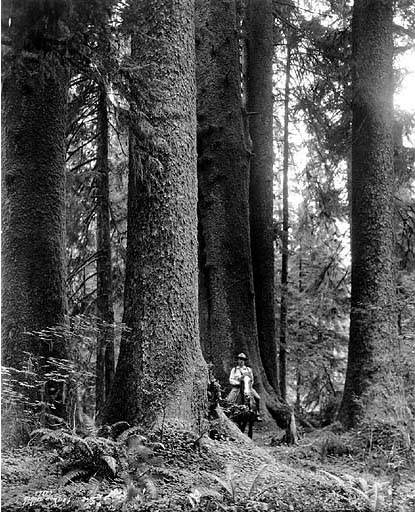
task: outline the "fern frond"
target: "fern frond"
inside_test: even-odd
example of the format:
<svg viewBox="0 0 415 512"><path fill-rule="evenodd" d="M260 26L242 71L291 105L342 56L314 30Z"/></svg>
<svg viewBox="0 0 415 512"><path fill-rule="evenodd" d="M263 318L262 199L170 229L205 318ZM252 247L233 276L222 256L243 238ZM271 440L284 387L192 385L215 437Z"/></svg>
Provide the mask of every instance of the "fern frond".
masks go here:
<svg viewBox="0 0 415 512"><path fill-rule="evenodd" d="M358 477L357 483L358 487L364 492L367 492L369 488L368 481L361 477L359 479Z"/></svg>
<svg viewBox="0 0 415 512"><path fill-rule="evenodd" d="M158 442L154 442L150 443L150 445L153 449L157 449L165 451L166 450L166 446L162 443L157 441Z"/></svg>
<svg viewBox="0 0 415 512"><path fill-rule="evenodd" d="M89 480L88 482L88 486L90 491L90 495L91 497L96 495L99 489L100 485L101 485L99 480L97 480L93 475Z"/></svg>
<svg viewBox="0 0 415 512"><path fill-rule="evenodd" d="M265 470L268 466L268 464L264 464L266 465L261 466L254 478L250 486L247 496L250 498L253 492L260 477Z"/></svg>
<svg viewBox="0 0 415 512"><path fill-rule="evenodd" d="M45 428L40 428L32 431L30 435L31 439L30 439L29 443L34 442L41 443L46 442L50 442L59 443L60 445L64 445L62 436L57 434L58 431L53 430Z"/></svg>
<svg viewBox="0 0 415 512"><path fill-rule="evenodd" d="M69 431L62 429L53 430L46 428L35 429L31 434L31 441L34 441L38 443L50 443L59 444L60 446L69 445L67 444L75 445L79 443L84 445L85 441L79 436ZM92 453L89 447L86 447L87 451Z"/></svg>
<svg viewBox="0 0 415 512"><path fill-rule="evenodd" d="M158 491L155 482L150 476L146 474L140 477L139 480L140 485L143 490L143 493L148 500L152 500L157 499L158 495Z"/></svg>
<svg viewBox="0 0 415 512"><path fill-rule="evenodd" d="M199 499L203 497L212 497L218 500L222 500L224 498L223 497L219 492L214 489L202 486L198 486L192 490L192 494L196 494L199 498Z"/></svg>
<svg viewBox="0 0 415 512"><path fill-rule="evenodd" d="M137 426L133 426L133 427L128 428L125 430L119 435L116 438L117 443L121 444L125 443L128 438L133 435L139 433L141 429Z"/></svg>
<svg viewBox="0 0 415 512"><path fill-rule="evenodd" d="M227 464L225 467L225 472L229 485L231 489L231 495L234 500L235 496L235 473L234 468L232 464Z"/></svg>
<svg viewBox="0 0 415 512"><path fill-rule="evenodd" d="M115 477L117 472L117 462L115 458L111 456L105 455L103 456L101 456L100 460L102 460L110 470L112 474L113 477Z"/></svg>
<svg viewBox="0 0 415 512"><path fill-rule="evenodd" d="M76 440L76 444L82 449L80 450L85 452L92 457L94 456L93 450L92 449L89 445L87 439L91 439L93 438L89 438L81 439L83 438L79 438Z"/></svg>
<svg viewBox="0 0 415 512"><path fill-rule="evenodd" d="M379 491L379 489L377 485L375 484L373 491L374 491L373 500L371 503L371 508L373 512L377 512L380 508L382 502L381 495L378 491Z"/></svg>
<svg viewBox="0 0 415 512"><path fill-rule="evenodd" d="M149 448L143 445L133 445L132 447L128 447L127 452L129 460L133 460L145 462L148 461L154 457L154 451Z"/></svg>
<svg viewBox="0 0 415 512"><path fill-rule="evenodd" d="M215 475L211 475L213 479L219 483L228 493L234 500L234 488L232 484L232 482L227 481L229 480L224 480L219 477Z"/></svg>
<svg viewBox="0 0 415 512"><path fill-rule="evenodd" d="M74 445L79 442L82 442L82 438L75 434L71 432L61 429L54 430L46 428L42 428L34 430L31 434L31 442L42 443L49 444L58 445L62 447L66 445Z"/></svg>
<svg viewBox="0 0 415 512"><path fill-rule="evenodd" d="M45 416L51 426L65 428L69 430L70 428L68 424L64 419L60 417L50 413L46 413ZM54 424L51 424L53 420Z"/></svg>
<svg viewBox="0 0 415 512"><path fill-rule="evenodd" d="M144 445L144 441L147 439L143 437L143 436L135 434L128 436L126 442L128 450L129 451L134 450L137 448L143 447Z"/></svg>
<svg viewBox="0 0 415 512"><path fill-rule="evenodd" d="M324 470L320 470L320 472L324 474L330 478L337 483L340 487L345 488L345 486L347 490L347 486L345 481L339 477L331 473Z"/></svg>
<svg viewBox="0 0 415 512"><path fill-rule="evenodd" d="M63 475L60 481L60 485L63 486L75 480L75 479L86 478L90 473L90 471L86 469L78 468L79 469L74 469Z"/></svg>

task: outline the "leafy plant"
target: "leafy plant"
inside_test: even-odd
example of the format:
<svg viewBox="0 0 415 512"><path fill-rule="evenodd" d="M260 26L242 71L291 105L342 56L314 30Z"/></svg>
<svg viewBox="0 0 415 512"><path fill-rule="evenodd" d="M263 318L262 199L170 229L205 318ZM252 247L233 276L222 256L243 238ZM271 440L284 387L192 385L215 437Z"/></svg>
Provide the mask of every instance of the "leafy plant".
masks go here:
<svg viewBox="0 0 415 512"><path fill-rule="evenodd" d="M212 498L219 501L222 500L222 495L218 492L214 490L207 487L198 486L192 490L192 491L188 496L189 501L193 509L195 509L200 506L204 498Z"/></svg>
<svg viewBox="0 0 415 512"><path fill-rule="evenodd" d="M216 475L212 475L212 478L218 482L222 487L230 496L234 502L236 498L236 493L235 484L236 484L234 468L230 465L225 466L225 478L221 478Z"/></svg>
<svg viewBox="0 0 415 512"><path fill-rule="evenodd" d="M102 437L98 437L88 436L83 438L73 432L62 429L54 430L44 428L35 430L32 434L32 440L36 440L39 443L45 444L56 449L62 462L62 473L61 486L76 480L87 480L93 476L99 478L113 478L116 476L119 463L120 453L119 447L113 440Z"/></svg>
<svg viewBox="0 0 415 512"><path fill-rule="evenodd" d="M242 497L237 495L237 478L234 469L230 464L225 467L225 478L218 477L217 475L212 475L212 478L219 483L222 487L228 493L234 503L238 497ZM259 480L261 476L267 468L269 464L265 464L258 470L250 484L246 486L246 490L243 494L244 498L249 499L253 497L254 493L257 489ZM202 488L206 491L212 491L211 495L213 496L215 494L213 490L205 488ZM207 496L209 494L203 494Z"/></svg>
<svg viewBox="0 0 415 512"><path fill-rule="evenodd" d="M367 504L372 512L379 512L384 506L386 497L390 488L390 482L375 482L371 483L362 477L354 479L348 475L344 475L343 478L340 477L324 470L319 470L324 474L336 482L341 487L348 492L353 492L361 497Z"/></svg>
<svg viewBox="0 0 415 512"><path fill-rule="evenodd" d="M328 432L322 441L320 448L320 457L323 462L326 457L331 455L336 456L348 455L352 453L353 449L350 444L350 440L344 439L344 437Z"/></svg>

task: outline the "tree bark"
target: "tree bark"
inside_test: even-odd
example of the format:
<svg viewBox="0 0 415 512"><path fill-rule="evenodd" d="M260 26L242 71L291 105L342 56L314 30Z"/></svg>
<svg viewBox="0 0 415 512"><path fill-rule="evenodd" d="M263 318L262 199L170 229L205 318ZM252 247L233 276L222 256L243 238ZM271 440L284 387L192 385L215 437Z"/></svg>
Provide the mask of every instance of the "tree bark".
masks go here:
<svg viewBox="0 0 415 512"><path fill-rule="evenodd" d="M132 84L127 249L124 320L131 333L123 338L112 391L105 415L107 423L122 420L132 422L176 418L190 423L201 418L205 414L206 402L207 374L199 346L197 283L197 181L196 158L196 104L194 70L194 5L192 0L167 1L137 0L133 4L136 22L132 42L132 59L140 68L140 85Z"/></svg>
<svg viewBox="0 0 415 512"><path fill-rule="evenodd" d="M238 352L246 352L256 377L256 387L268 409L285 428L290 420L291 411L281 403L269 383L261 362L257 334L250 240L249 217L249 153L245 141L241 103L239 51L239 21L237 17L235 1L212 0L208 3L198 0L196 4L197 35L196 42L197 57L198 113L198 154L200 269L203 285L200 306L202 345L204 349L205 358L213 363L215 375L223 386L227 386L230 372L235 363L234 359Z"/></svg>
<svg viewBox="0 0 415 512"><path fill-rule="evenodd" d="M96 412L101 411L109 395L114 375L114 352L113 325L114 317L112 299L112 275L111 252L110 218L109 178L108 155L108 133L109 127L108 118L107 95L105 83L99 83L98 88L97 137L96 185L97 217L97 225L96 229L97 245L97 313L98 323L96 373Z"/></svg>
<svg viewBox="0 0 415 512"><path fill-rule="evenodd" d="M394 262L393 211L393 161L392 116L393 74L392 68L393 48L392 30L393 10L392 2L369 0L355 0L352 29L354 66L353 81L352 211L351 239L352 271L351 316L348 365L344 392L338 418L347 427L353 427L365 419L388 421L392 418L405 416L405 406L400 375L396 365L399 347L396 332L396 318Z"/></svg>
<svg viewBox="0 0 415 512"><path fill-rule="evenodd" d="M225 3L217 0L209 3L196 1L197 23L198 30L196 44L197 55L198 115L199 228L201 255L201 273L205 288L205 293L200 302L201 312L207 319L201 334L205 357L215 363L215 374L222 384L226 384L235 355L257 341L249 236L248 188L249 184L249 157L244 138L240 91L239 53L235 1Z"/></svg>
<svg viewBox="0 0 415 512"><path fill-rule="evenodd" d="M249 120L249 130L252 143L252 153L250 161L250 191L249 195L251 247L258 337L261 358L268 380L275 390L278 390L278 377L275 323L274 262L273 195L273 104L272 67L274 47L273 42L273 30L274 20L272 0L250 0L248 4L246 25L247 29L247 112Z"/></svg>
<svg viewBox="0 0 415 512"><path fill-rule="evenodd" d="M288 270L289 248L289 227L288 186L289 154L289 107L290 85L291 55L290 41L288 35L287 46L286 75L285 80L284 111L284 130L283 153L283 207L282 240L281 281L280 323L279 336L279 366L280 392L283 399L286 400L287 390L287 347L288 303Z"/></svg>
<svg viewBox="0 0 415 512"><path fill-rule="evenodd" d="M33 332L60 326L65 323L66 303L64 286L65 180L65 128L68 81L68 70L61 56L55 52L54 41L57 26L56 13L48 10L47 6L42 10L33 12L32 4L20 3L10 13L10 24L7 35L10 44L3 59L4 75L2 93L2 292L2 324L3 364L20 369L28 357L26 351L42 358L54 357L58 358L67 357L64 337L52 335L47 342ZM29 17L35 25L41 19L48 30L34 32L24 22ZM63 405L59 398L54 414L63 414ZM4 14L11 8L8 2L3 3Z"/></svg>

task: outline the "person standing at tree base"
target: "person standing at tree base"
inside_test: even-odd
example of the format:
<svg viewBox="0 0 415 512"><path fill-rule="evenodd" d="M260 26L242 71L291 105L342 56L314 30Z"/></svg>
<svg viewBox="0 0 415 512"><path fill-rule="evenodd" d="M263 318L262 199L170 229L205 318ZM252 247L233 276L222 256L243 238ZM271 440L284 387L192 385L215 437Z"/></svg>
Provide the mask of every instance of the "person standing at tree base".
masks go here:
<svg viewBox="0 0 415 512"><path fill-rule="evenodd" d="M237 357L237 366L231 369L231 373L229 379L229 383L231 384L232 388L226 399L229 404L237 404L238 397L241 392L241 383L244 377L247 376L251 379L251 393L255 400L257 407L257 421L262 421L262 418L260 416L260 396L253 387L254 380L253 373L252 369L246 365L247 357L244 353L240 353Z"/></svg>

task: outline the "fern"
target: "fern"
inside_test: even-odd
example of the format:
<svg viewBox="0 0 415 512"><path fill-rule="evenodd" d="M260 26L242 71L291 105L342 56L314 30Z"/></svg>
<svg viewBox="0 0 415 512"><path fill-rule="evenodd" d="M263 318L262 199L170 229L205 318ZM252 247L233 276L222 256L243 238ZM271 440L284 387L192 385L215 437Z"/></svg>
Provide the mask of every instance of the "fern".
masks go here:
<svg viewBox="0 0 415 512"><path fill-rule="evenodd" d="M163 443L159 442L152 442L150 444L153 449L158 449L164 451L166 450L166 446Z"/></svg>
<svg viewBox="0 0 415 512"><path fill-rule="evenodd" d="M259 469L252 482L248 491L247 496L249 499L257 485L257 483L260 477L265 470L268 466L268 464L265 464Z"/></svg>
<svg viewBox="0 0 415 512"><path fill-rule="evenodd" d="M97 493L99 489L101 484L99 480L98 480L93 476L89 479L88 483L88 487L90 492L90 496L95 496Z"/></svg>
<svg viewBox="0 0 415 512"><path fill-rule="evenodd" d="M148 462L154 458L154 451L149 448L143 445L138 445L127 449L128 458L131 462L135 461L137 463L141 463Z"/></svg>
<svg viewBox="0 0 415 512"><path fill-rule="evenodd" d="M224 479L221 478L215 475L212 475L212 478L218 482L228 493L231 497L234 502L235 500L236 494L235 490L234 477L234 473L233 469L231 465L227 465L225 469L226 478Z"/></svg>
<svg viewBox="0 0 415 512"><path fill-rule="evenodd" d="M137 434L141 431L140 427L136 426L135 426L128 428L121 433L116 438L117 443L122 444L124 444L131 435ZM122 423L124 422L119 422Z"/></svg>
<svg viewBox="0 0 415 512"><path fill-rule="evenodd" d="M106 465L109 469L112 474L113 477L115 477L117 472L117 462L115 458L111 456L105 455L103 456L101 456L100 460L102 460Z"/></svg>
<svg viewBox="0 0 415 512"><path fill-rule="evenodd" d="M100 437L89 436L83 438L73 433L62 429L58 430L54 430L43 428L32 431L32 441L52 445L57 448L61 456L64 460L64 465L67 471L63 478L63 484L74 478L85 477L95 475L114 478L117 474L118 466L117 457L119 457L119 447L116 442L111 439Z"/></svg>
<svg viewBox="0 0 415 512"><path fill-rule="evenodd" d="M353 492L362 498L370 508L372 512L378 512L383 508L385 491L389 486L389 482L382 482L384 483L375 482L371 488L369 484L365 479L359 478L356 482L346 474L344 479L323 470L319 470L332 479L341 487L348 492Z"/></svg>
<svg viewBox="0 0 415 512"><path fill-rule="evenodd" d="M35 441L39 443L43 443L47 444L64 446L66 444L73 444L71 445L79 444L83 445L88 452L92 453L90 448L85 442L83 438L71 432L62 429L56 430L46 428L37 429L31 432L31 441L29 442ZM40 436L40 439L35 440L37 436Z"/></svg>
<svg viewBox="0 0 415 512"><path fill-rule="evenodd" d="M216 490L200 486L193 489L192 492L187 496L191 504L192 508L197 508L200 504L201 499L204 497L211 497L221 501L222 497L221 494Z"/></svg>
<svg viewBox="0 0 415 512"><path fill-rule="evenodd" d="M143 474L145 475L140 476L138 480L139 483L142 490L142 493L147 499L152 500L157 499L158 495L158 491L155 482L148 474Z"/></svg>
<svg viewBox="0 0 415 512"><path fill-rule="evenodd" d="M113 440L105 438L89 436L82 439L83 442L87 444L91 451L98 451L108 453L113 453L116 449L116 444Z"/></svg>
<svg viewBox="0 0 415 512"><path fill-rule="evenodd" d="M60 481L60 485L63 486L77 479L85 478L89 476L90 472L89 470L80 468L78 468L70 471L64 475L62 477Z"/></svg>
<svg viewBox="0 0 415 512"><path fill-rule="evenodd" d="M110 435L113 439L117 439L122 433L131 428L130 424L128 422L124 421L120 421L113 424L109 427ZM138 427L134 427L132 428L136 428Z"/></svg>

